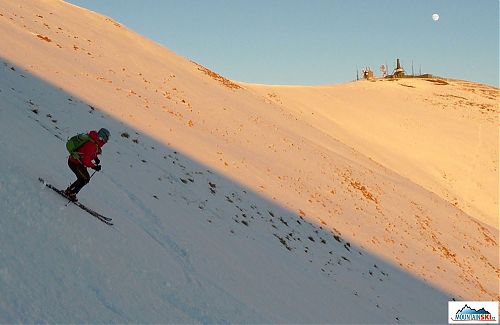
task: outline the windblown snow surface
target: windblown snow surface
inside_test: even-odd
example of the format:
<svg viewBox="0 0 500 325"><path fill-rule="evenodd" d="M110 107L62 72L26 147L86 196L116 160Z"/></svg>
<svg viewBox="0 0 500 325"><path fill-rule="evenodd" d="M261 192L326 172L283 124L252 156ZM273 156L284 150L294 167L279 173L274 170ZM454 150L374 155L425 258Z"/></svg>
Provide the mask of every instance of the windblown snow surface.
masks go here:
<svg viewBox="0 0 500 325"><path fill-rule="evenodd" d="M422 80L363 82L321 87L283 87L241 84L227 79L144 38L109 18L60 1L0 1L0 149L3 157L0 172L0 323L446 323L448 300L498 300L498 249L497 200L492 192L478 202L474 194L490 187L491 177L498 185L498 89L461 81ZM102 169L80 193L80 202L113 219L114 226L107 226L39 183L38 176L63 189L75 179L66 163L65 140L73 134L106 127L113 133L101 156ZM411 117L399 121L407 130L396 146L385 146L379 132L368 137L337 107L344 101L352 106L359 123L363 123L363 106L368 102L397 111L411 105ZM476 148L464 139L447 138L447 143L463 146L466 156L473 146L475 161L431 161L441 167L434 175L404 149L415 145L416 150L440 141L436 135L445 126L457 133L479 130L482 138L473 137ZM432 139L416 136L420 128L413 128L431 115L437 120ZM464 195L466 186L449 178L478 175L474 193ZM442 145L442 156L456 155L451 146ZM369 151L370 143L380 150Z"/></svg>

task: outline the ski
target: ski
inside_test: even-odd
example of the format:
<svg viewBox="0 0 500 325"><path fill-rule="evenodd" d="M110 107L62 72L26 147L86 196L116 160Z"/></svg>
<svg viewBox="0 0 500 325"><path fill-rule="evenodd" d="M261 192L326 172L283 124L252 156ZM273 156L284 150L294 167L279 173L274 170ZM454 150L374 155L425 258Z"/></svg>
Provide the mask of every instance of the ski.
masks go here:
<svg viewBox="0 0 500 325"><path fill-rule="evenodd" d="M108 225L112 226L113 224L112 222L112 218L106 217L95 211L87 207L81 203L77 201L76 202L72 201L65 195L64 191L61 190L48 183L43 179L39 177L39 181L47 187L51 189L60 195L65 198L70 202L77 206L91 215L98 219L102 222Z"/></svg>

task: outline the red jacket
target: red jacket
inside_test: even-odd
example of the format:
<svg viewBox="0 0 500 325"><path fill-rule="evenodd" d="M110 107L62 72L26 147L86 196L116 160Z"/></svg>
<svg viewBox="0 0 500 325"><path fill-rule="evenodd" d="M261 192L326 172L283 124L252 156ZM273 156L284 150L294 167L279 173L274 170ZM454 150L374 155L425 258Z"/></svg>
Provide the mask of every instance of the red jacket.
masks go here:
<svg viewBox="0 0 500 325"><path fill-rule="evenodd" d="M74 158L70 155L68 159L71 163L76 164L83 164L85 167L90 168L96 167L93 161L97 156L97 155L101 153L101 149L105 142L101 141L98 136L96 131L91 131L88 133L92 140L87 142L77 150L79 154L80 159L78 160Z"/></svg>

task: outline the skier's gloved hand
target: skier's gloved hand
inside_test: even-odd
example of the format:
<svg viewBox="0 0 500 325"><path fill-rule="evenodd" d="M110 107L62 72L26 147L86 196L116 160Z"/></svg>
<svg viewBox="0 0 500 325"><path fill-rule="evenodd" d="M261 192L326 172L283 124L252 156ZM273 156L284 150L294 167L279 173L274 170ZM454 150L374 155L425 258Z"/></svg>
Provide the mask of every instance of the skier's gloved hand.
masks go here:
<svg viewBox="0 0 500 325"><path fill-rule="evenodd" d="M97 156L94 160L95 164L98 165L100 164L100 161L98 157Z"/></svg>
<svg viewBox="0 0 500 325"><path fill-rule="evenodd" d="M100 171L102 167L100 166L102 165L97 165L94 167L91 168L95 170L97 171Z"/></svg>

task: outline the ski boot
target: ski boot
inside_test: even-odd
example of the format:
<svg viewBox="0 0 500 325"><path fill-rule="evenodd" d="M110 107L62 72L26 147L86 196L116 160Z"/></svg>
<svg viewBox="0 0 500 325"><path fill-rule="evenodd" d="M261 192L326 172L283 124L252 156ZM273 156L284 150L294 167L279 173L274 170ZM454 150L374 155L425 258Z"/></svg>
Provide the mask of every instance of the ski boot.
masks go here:
<svg viewBox="0 0 500 325"><path fill-rule="evenodd" d="M71 201L73 202L77 202L78 200L76 196L76 193L75 193L69 188L64 191L64 195Z"/></svg>

